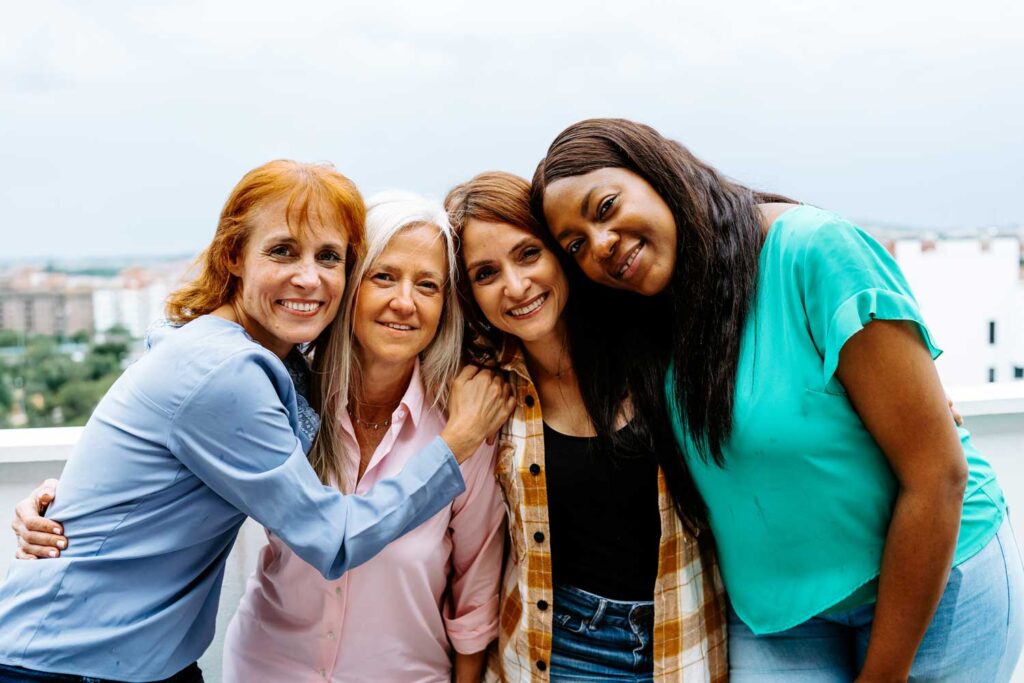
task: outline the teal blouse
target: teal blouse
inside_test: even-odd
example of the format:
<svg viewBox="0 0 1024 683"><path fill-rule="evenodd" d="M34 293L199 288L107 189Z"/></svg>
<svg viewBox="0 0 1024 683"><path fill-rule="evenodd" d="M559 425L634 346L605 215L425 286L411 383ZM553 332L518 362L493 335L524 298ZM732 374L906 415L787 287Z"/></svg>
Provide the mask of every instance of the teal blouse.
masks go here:
<svg viewBox="0 0 1024 683"><path fill-rule="evenodd" d="M701 461L670 399L673 428L709 510L725 584L736 613L757 635L785 630L840 604L843 608L872 602L897 486L887 460L851 406L835 374L842 345L872 319L913 321L933 358L942 353L934 344L904 277L888 252L858 227L832 213L802 205L783 214L770 227L760 257L757 293L741 340L732 435L724 446L725 468ZM995 534L1004 516L1004 499L991 467L971 444L967 430L958 429L970 471L954 565L974 556ZM672 373L665 384L671 398Z"/></svg>

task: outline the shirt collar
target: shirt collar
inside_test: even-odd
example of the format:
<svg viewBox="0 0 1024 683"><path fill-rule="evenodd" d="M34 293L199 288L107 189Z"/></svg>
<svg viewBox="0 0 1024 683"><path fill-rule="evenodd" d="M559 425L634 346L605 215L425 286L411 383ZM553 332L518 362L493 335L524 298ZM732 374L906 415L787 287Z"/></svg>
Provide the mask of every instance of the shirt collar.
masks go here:
<svg viewBox="0 0 1024 683"><path fill-rule="evenodd" d="M517 341L507 340L505 343L499 356L499 365L502 370L517 375L527 382L532 383L532 381L525 360L525 356L521 344Z"/></svg>
<svg viewBox="0 0 1024 683"><path fill-rule="evenodd" d="M420 361L417 357L409 385L400 403L400 407L404 407L408 414L414 428L419 424L423 412L426 399L426 389L423 383L420 367Z"/></svg>

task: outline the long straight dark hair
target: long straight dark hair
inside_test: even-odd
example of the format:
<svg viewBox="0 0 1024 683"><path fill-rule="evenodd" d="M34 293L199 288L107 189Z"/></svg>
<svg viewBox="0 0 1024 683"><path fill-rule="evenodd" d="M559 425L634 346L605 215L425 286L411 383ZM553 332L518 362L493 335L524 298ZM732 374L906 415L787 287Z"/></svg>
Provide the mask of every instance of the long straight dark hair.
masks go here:
<svg viewBox="0 0 1024 683"><path fill-rule="evenodd" d="M623 168L637 174L650 184L670 208L677 228L677 251L675 269L665 295L671 326L668 353L674 372L671 398L683 419L684 428L702 459L724 466L723 445L732 431L733 407L741 337L756 289L763 232L757 204L767 202L795 203L782 195L757 192L729 180L676 141L667 139L651 127L624 119L589 119L570 126L556 138L535 171L531 193L531 208L541 218L545 188L554 181L609 167ZM651 378L647 369L639 368L640 375L631 382L638 410L664 405L664 376ZM631 316L638 297L631 295L626 306L604 315ZM609 302L621 302L621 297L609 295Z"/></svg>

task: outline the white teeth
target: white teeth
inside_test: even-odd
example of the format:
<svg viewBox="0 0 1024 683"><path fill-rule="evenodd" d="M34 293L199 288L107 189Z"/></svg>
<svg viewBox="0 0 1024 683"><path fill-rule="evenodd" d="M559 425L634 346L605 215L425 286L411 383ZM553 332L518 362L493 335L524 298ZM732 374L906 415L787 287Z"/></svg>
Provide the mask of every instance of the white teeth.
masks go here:
<svg viewBox="0 0 1024 683"><path fill-rule="evenodd" d="M288 309L300 312L311 312L317 310L321 304L317 302L309 303L304 303L288 301L281 301L281 304Z"/></svg>
<svg viewBox="0 0 1024 683"><path fill-rule="evenodd" d="M628 269L632 264L638 254L640 250L643 245L642 241L631 253L624 264L620 268L616 274L620 278Z"/></svg>
<svg viewBox="0 0 1024 683"><path fill-rule="evenodd" d="M403 331L409 331L415 329L411 326L394 323L385 322L383 325L390 328Z"/></svg>
<svg viewBox="0 0 1024 683"><path fill-rule="evenodd" d="M524 316L538 309L546 301L547 293L526 306L509 310L509 313L514 316Z"/></svg>

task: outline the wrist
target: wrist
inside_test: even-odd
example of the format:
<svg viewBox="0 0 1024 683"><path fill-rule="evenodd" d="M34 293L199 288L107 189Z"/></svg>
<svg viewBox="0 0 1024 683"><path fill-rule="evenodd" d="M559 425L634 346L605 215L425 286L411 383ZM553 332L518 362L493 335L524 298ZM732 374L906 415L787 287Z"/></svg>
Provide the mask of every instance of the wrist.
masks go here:
<svg viewBox="0 0 1024 683"><path fill-rule="evenodd" d="M475 451L479 444L479 439L474 439L473 437L457 427L446 426L440 435L452 452L455 458L460 464L470 457Z"/></svg>

